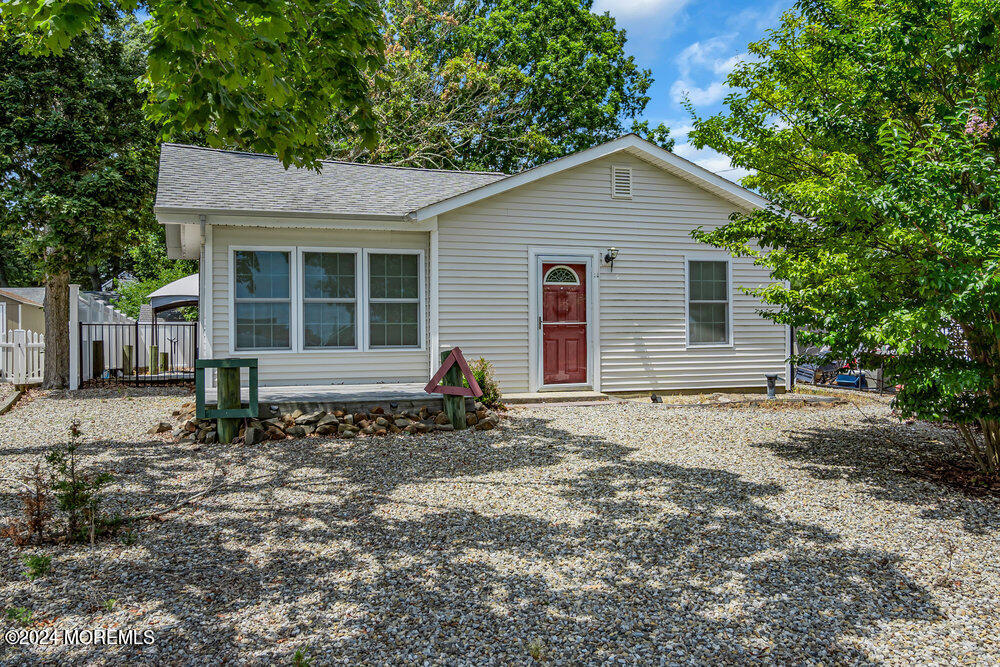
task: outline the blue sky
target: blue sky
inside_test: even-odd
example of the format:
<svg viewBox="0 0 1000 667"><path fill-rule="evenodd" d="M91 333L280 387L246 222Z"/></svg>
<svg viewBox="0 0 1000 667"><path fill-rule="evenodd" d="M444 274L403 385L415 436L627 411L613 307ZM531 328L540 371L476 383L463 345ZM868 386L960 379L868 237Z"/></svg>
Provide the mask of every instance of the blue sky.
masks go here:
<svg viewBox="0 0 1000 667"><path fill-rule="evenodd" d="M745 170L731 170L728 159L709 150L695 150L685 139L690 126L690 116L681 104L686 91L700 116L706 116L722 109L722 100L728 92L724 84L726 75L746 52L746 45L763 37L768 28L777 25L781 13L792 5L792 0L729 0L706 1L690 0L595 0L593 11L598 12L608 11L628 33L628 50L642 66L652 71L655 82L649 92L651 99L644 116L654 125L660 122L667 124L676 140L675 153L733 180L745 175Z"/></svg>

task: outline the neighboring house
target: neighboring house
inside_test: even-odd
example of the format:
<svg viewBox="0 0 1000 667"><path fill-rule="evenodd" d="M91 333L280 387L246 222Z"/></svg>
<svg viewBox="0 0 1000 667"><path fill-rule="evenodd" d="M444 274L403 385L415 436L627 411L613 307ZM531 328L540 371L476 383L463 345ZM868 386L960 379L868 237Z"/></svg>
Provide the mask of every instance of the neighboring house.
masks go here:
<svg viewBox="0 0 1000 667"><path fill-rule="evenodd" d="M471 358L482 356L492 362L505 392L588 387L609 392L692 390L763 386L765 372L785 372L788 331L758 316L762 303L739 289L771 282L767 271L692 240L691 231L725 224L731 212L767 206L763 198L632 134L515 175L402 168L325 161L322 172L284 168L274 157L170 144L162 146L156 207L171 257L201 259L202 357L258 357L262 385L425 381L439 363L439 349L457 345Z"/></svg>
<svg viewBox="0 0 1000 667"><path fill-rule="evenodd" d="M1 287L0 292L0 324L2 324L4 335L8 330L23 329L39 333L45 333L44 308L45 287Z"/></svg>
<svg viewBox="0 0 1000 667"><path fill-rule="evenodd" d="M3 325L3 331L15 329L23 329L45 334L44 302L46 289L42 287L1 287L0 292L0 321ZM91 322L91 311L96 313L103 308L109 313L116 312L110 305L111 295L106 292L79 292L78 303L78 321ZM119 321L124 315L116 318L95 318L94 322Z"/></svg>

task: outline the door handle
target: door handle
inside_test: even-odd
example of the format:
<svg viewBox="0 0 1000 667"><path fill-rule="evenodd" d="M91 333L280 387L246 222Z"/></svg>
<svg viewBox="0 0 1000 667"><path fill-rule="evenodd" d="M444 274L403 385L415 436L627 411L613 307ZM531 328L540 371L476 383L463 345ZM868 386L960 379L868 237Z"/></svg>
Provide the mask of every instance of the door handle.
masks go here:
<svg viewBox="0 0 1000 667"><path fill-rule="evenodd" d="M542 330L542 316L538 316L538 329L541 330Z"/></svg>

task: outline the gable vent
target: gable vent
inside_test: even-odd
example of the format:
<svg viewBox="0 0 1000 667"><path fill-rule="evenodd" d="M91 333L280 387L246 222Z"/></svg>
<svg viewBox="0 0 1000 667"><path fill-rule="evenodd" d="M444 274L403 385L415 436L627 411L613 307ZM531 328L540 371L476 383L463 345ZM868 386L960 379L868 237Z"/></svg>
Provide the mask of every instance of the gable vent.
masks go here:
<svg viewBox="0 0 1000 667"><path fill-rule="evenodd" d="M628 167L612 165L611 170L611 192L612 198L627 199L632 199L632 169Z"/></svg>

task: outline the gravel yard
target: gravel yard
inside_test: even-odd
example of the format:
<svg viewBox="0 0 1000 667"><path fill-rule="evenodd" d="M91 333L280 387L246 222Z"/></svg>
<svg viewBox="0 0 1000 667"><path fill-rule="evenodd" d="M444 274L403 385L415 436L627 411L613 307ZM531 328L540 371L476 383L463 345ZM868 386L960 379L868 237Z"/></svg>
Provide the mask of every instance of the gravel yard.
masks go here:
<svg viewBox="0 0 1000 667"><path fill-rule="evenodd" d="M146 432L189 396L125 389L88 391L80 397L32 396L0 419L0 525L19 513L18 481L51 445L62 442L71 419L81 419L86 462L115 472L109 502L132 513L161 508L209 486L214 474L225 480L217 491L129 536L92 547L31 547L22 552L0 539L0 607L28 607L39 627L153 629L152 646L0 647L0 662L55 660L191 663L289 661L298 648L316 663L448 662L473 663L687 662L1000 663L1000 504L940 487L914 474L916 456L939 456L948 431L893 422L883 402L774 409L732 406L667 408L646 403L520 408L497 430L348 440L314 438L249 446L181 445ZM33 582L21 575L23 553L51 554L52 573Z"/></svg>

